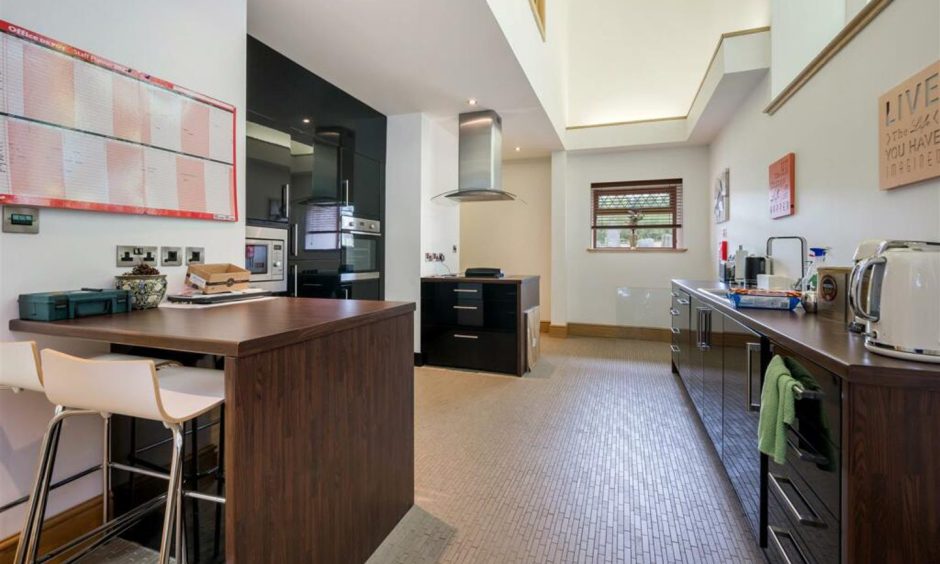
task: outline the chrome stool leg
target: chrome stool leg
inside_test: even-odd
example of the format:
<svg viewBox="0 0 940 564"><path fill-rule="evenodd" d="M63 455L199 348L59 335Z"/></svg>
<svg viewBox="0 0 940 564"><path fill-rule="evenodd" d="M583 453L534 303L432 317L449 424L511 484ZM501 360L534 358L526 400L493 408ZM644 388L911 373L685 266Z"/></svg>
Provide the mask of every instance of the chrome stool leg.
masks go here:
<svg viewBox="0 0 940 564"><path fill-rule="evenodd" d="M110 466L111 462L111 414L103 413L103 442L102 465L101 469L102 475L102 503L103 507L102 524L106 523L110 520L111 488L111 470Z"/></svg>
<svg viewBox="0 0 940 564"><path fill-rule="evenodd" d="M21 533L14 559L14 564L25 564L30 557L30 551L33 535L38 533L34 531L41 498L40 492L48 485L51 475L52 458L57 447L58 439L62 424L62 414L65 409L61 406L57 406L53 418L50 422L41 444L39 461L34 486L32 490L23 529Z"/></svg>
<svg viewBox="0 0 940 564"><path fill-rule="evenodd" d="M160 564L169 564L171 546L171 541L175 527L175 513L178 509L177 504L181 487L181 470L183 438L179 425L174 424L168 426L173 434L173 445L169 484L167 492L166 508L159 557Z"/></svg>

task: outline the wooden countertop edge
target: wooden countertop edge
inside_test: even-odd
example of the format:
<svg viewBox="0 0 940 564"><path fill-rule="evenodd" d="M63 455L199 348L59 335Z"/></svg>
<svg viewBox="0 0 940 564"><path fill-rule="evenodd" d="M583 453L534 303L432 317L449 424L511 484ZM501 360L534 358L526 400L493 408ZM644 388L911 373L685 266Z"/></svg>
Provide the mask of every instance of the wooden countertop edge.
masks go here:
<svg viewBox="0 0 940 564"><path fill-rule="evenodd" d="M676 285L753 330L789 348L795 353L805 356L849 382L857 384L898 387L917 388L933 391L940 391L940 378L921 369L898 366L887 367L848 363L804 342L776 330L752 318L740 310L734 308L724 300L714 295L699 291L697 282L694 287L684 280L672 280Z"/></svg>
<svg viewBox="0 0 940 564"><path fill-rule="evenodd" d="M218 355L230 357L246 357L263 351L281 347L307 340L326 334L352 329L359 326L389 318L413 313L416 309L416 304L405 302L384 309L324 323L313 326L265 336L240 342L206 338L195 341L185 341L193 346L175 346L172 350ZM153 337L142 333L110 329L106 330L58 324L54 322L46 322L12 319L8 325L10 330L52 336L104 341L116 344L147 346L153 346Z"/></svg>
<svg viewBox="0 0 940 564"><path fill-rule="evenodd" d="M416 304L408 302L395 304L395 306L372 312L334 321L320 325L257 338L236 344L236 352L232 356L240 358L305 341L327 334L335 333L352 329L378 321L413 313L416 309Z"/></svg>
<svg viewBox="0 0 940 564"><path fill-rule="evenodd" d="M152 337L138 332L84 328L47 322L14 319L9 321L8 330L58 337L75 338L87 340L104 341L116 344L147 346L153 344ZM174 349L186 352L231 356L236 350L235 344L227 341L208 338L198 342L194 347L178 347Z"/></svg>

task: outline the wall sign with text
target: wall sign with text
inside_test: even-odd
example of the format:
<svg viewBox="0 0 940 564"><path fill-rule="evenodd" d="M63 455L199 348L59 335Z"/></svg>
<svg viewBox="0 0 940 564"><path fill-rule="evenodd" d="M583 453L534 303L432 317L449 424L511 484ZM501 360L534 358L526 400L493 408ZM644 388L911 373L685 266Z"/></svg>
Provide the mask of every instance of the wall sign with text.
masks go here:
<svg viewBox="0 0 940 564"><path fill-rule="evenodd" d="M883 95L879 99L879 188L886 190L940 176L940 59L923 70Z"/></svg>
<svg viewBox="0 0 940 564"><path fill-rule="evenodd" d="M235 173L235 107L153 76L113 62L0 19L0 203L228 221L237 220Z"/></svg>
<svg viewBox="0 0 940 564"><path fill-rule="evenodd" d="M795 153L789 153L769 166L769 192L770 214L771 218L775 219L793 215L795 211Z"/></svg>

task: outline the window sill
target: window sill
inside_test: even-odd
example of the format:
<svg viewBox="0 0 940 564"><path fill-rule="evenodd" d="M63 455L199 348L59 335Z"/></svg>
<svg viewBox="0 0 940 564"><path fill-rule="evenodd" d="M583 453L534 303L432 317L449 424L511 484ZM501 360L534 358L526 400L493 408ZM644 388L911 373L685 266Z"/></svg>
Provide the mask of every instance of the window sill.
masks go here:
<svg viewBox="0 0 940 564"><path fill-rule="evenodd" d="M685 248L662 248L650 247L628 248L618 248L586 248L587 252L592 253L683 253L688 250Z"/></svg>

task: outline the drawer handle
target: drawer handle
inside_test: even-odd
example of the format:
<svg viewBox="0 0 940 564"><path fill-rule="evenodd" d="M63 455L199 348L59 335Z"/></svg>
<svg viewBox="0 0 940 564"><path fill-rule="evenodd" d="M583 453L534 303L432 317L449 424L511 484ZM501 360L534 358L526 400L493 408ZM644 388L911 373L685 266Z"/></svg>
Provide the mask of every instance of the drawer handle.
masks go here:
<svg viewBox="0 0 940 564"><path fill-rule="evenodd" d="M467 306L455 305L454 304L453 309L460 310L476 310L479 308L476 306Z"/></svg>
<svg viewBox="0 0 940 564"><path fill-rule="evenodd" d="M794 390L794 398L798 400L820 400L825 397L822 391L811 390L801 389L798 388Z"/></svg>
<svg viewBox="0 0 940 564"><path fill-rule="evenodd" d="M800 448L793 442L789 436L787 436L786 441L788 445L796 454L798 458L802 461L810 462L819 465L826 465L830 462L825 456L814 454ZM791 428L788 429L795 434L799 435L796 431Z"/></svg>
<svg viewBox="0 0 940 564"><path fill-rule="evenodd" d="M753 383L754 373L752 360L755 352L759 354L761 349L760 343L746 343L747 358L746 367L747 377L746 384L746 404L748 411L759 411L761 406L760 402L753 402Z"/></svg>
<svg viewBox="0 0 940 564"><path fill-rule="evenodd" d="M680 305L690 305L690 300L686 299L678 299L677 302Z"/></svg>
<svg viewBox="0 0 940 564"><path fill-rule="evenodd" d="M680 296L674 291L671 291L670 293L672 297L677 298Z"/></svg>
<svg viewBox="0 0 940 564"><path fill-rule="evenodd" d="M675 327L671 327L671 330L672 334L679 335L681 332L679 328Z"/></svg>
<svg viewBox="0 0 940 564"><path fill-rule="evenodd" d="M453 289L453 292L458 293L478 293L478 289L461 289L457 288L459 289Z"/></svg>
<svg viewBox="0 0 940 564"><path fill-rule="evenodd" d="M788 564L793 564L792 560L788 557L778 536L779 535L787 537L796 549L799 556L804 564L808 562L808 561L801 548L793 537L791 533L787 530L772 526L768 526L768 531L775 547L782 559Z"/></svg>
<svg viewBox="0 0 940 564"><path fill-rule="evenodd" d="M455 339L456 338L473 340L477 340L479 337L475 335L459 334L454 334Z"/></svg>
<svg viewBox="0 0 940 564"><path fill-rule="evenodd" d="M673 353L679 354L680 352L680 348L676 345L670 345L670 348Z"/></svg>
<svg viewBox="0 0 940 564"><path fill-rule="evenodd" d="M670 315L674 317L676 317L680 315L680 312L674 308L670 308Z"/></svg>
<svg viewBox="0 0 940 564"><path fill-rule="evenodd" d="M824 529L829 527L819 517L818 513L814 510L804 495L799 490L793 482L788 478L768 473L770 482L776 489L778 493L784 500L788 511L797 519L800 524L807 526ZM813 515L808 517L801 514L780 485L780 481L787 483L793 488L793 490Z"/></svg>

